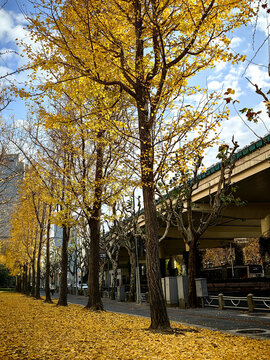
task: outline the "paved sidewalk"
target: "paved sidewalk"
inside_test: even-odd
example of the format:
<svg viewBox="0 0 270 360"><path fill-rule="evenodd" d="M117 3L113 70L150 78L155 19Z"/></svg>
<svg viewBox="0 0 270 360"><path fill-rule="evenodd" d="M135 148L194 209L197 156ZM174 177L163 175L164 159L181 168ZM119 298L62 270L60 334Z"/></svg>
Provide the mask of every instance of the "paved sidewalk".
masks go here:
<svg viewBox="0 0 270 360"><path fill-rule="evenodd" d="M208 328L212 330L216 330L228 332L232 334L250 336L263 339L270 339L270 311L249 313L245 311L233 310L224 310L220 311L216 309L212 308L182 309L175 307L169 307L167 308L170 320L194 326ZM150 317L149 304L145 303L140 304L124 302L120 302L106 298L102 298L105 310L113 312ZM68 295L68 302L85 306L87 303L87 297L84 296ZM53 297L57 299L57 294Z"/></svg>

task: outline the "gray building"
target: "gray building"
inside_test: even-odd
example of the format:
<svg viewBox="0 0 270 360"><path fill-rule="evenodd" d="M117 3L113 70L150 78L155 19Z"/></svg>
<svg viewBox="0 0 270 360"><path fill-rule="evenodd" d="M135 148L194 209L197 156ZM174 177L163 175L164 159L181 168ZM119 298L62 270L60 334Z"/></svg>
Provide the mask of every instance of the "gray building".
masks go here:
<svg viewBox="0 0 270 360"><path fill-rule="evenodd" d="M10 221L14 206L14 205L18 199L18 189L19 185L23 178L25 165L19 154L7 154L2 152L0 156L0 241L3 245L2 246L2 250L3 250L5 242L9 238L10 230Z"/></svg>

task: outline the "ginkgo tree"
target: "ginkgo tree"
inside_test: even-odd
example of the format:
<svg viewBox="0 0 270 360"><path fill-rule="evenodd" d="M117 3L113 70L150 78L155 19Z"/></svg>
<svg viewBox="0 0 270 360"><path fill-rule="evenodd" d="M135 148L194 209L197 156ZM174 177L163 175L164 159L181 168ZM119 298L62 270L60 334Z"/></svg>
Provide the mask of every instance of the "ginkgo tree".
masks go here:
<svg viewBox="0 0 270 360"><path fill-rule="evenodd" d="M74 222L73 218L65 216L71 212L66 210L70 207L70 196L64 196L67 192L66 179L66 169L67 163L63 166L64 160L67 155L67 148L61 148L61 144L68 141L66 132L59 133L57 137L53 132L49 133L42 127L36 110L36 117L32 115L32 119L25 122L18 127L16 123L6 129L5 136L10 144L19 150L28 164L24 182L25 192L29 193L31 199L37 222L36 226L40 229L39 236L42 241L38 245L38 260L37 277L40 278L40 259L41 249L46 241L46 257L45 286L46 302L51 302L50 289L50 265L51 227L54 223L60 226ZM60 292L62 303L66 305L67 290L65 286L64 291ZM36 289L36 295L39 299L39 280ZM59 146L61 149L61 157L59 151ZM33 222L33 228L36 223ZM67 235L64 239L68 239ZM60 205L62 209L60 212Z"/></svg>
<svg viewBox="0 0 270 360"><path fill-rule="evenodd" d="M23 181L24 187L23 189L24 195L31 204L34 212L34 217L37 229L37 233L38 235L36 243L36 250L35 248L37 254L36 259L36 280L33 279L32 286L32 292L38 300L40 297L41 265L41 259L43 254L43 250L45 242L45 232L47 220L47 204L43 201L42 194L44 186L35 168L30 166L27 170Z"/></svg>
<svg viewBox="0 0 270 360"><path fill-rule="evenodd" d="M27 182L22 182L20 189L20 201L15 205L11 221L11 232L6 251L6 262L8 269L9 267L14 275L20 275L23 270L23 283L22 290L27 294L30 290L29 284L32 283L31 288L31 295L36 297L36 278L37 266L39 266L41 254L43 238L39 236L40 231L36 215L36 210L33 202L32 193Z"/></svg>
<svg viewBox="0 0 270 360"><path fill-rule="evenodd" d="M55 161L50 164L58 174L62 174L66 165L65 175L66 179L65 192L69 197L70 220L77 218L80 224L83 217L89 229L90 239L89 280L89 300L87 306L95 310L101 310L103 307L100 296L99 285L99 245L101 214L102 206L111 202L124 190L131 176L123 165L123 151L130 147L113 128L123 128L123 115L120 105L126 100L120 98L116 99L109 94L105 99L103 92L92 82L88 83L84 82L79 84L81 92L73 85L59 83L55 87L46 93L49 98L54 101L54 106L48 106L48 103L39 106L39 120L58 150L60 158L66 152L68 157L64 162L64 166L55 166ZM60 194L56 192L57 185L54 189L54 204L61 204ZM62 143L60 139L61 135L65 134L66 144ZM109 121L111 128L105 126ZM113 112L107 111L113 107ZM39 159L43 164L45 160Z"/></svg>
<svg viewBox="0 0 270 360"><path fill-rule="evenodd" d="M151 328L165 328L170 327L161 286L158 250L158 225L155 206L155 170L158 166L155 156L155 140L166 122L166 108L172 108L185 95L190 95L198 90L188 87L188 81L198 72L215 65L215 61L242 61L243 57L230 51L230 41L228 35L232 30L248 22L254 14L253 2L246 0L180 0L161 1L151 0L147 1L137 0L132 1L112 0L105 1L99 0L43 0L35 3L36 14L28 17L30 24L28 28L33 39L43 44L36 51L30 46L25 45L25 50L33 70L40 70L44 72L63 73L61 82L88 79L107 87L115 87L119 93L124 91L130 98L137 111L137 131L139 135L140 153L139 157L145 216L147 269L151 314ZM186 130L185 122L177 122L171 130L176 134L183 132L182 124ZM54 86L56 80L48 75L41 88ZM37 78L34 71L33 81Z"/></svg>

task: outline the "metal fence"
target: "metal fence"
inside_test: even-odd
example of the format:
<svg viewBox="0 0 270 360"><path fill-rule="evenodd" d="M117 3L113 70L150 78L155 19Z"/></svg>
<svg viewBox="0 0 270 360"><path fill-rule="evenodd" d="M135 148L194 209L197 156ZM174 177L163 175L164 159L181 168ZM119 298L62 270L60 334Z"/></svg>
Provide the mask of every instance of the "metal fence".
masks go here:
<svg viewBox="0 0 270 360"><path fill-rule="evenodd" d="M204 306L209 307L213 307L217 308L221 310L226 308L252 311L256 310L263 311L270 311L270 297L256 297L251 294L245 297L227 296L221 294L217 296L209 296L204 298Z"/></svg>
<svg viewBox="0 0 270 360"><path fill-rule="evenodd" d="M262 309L270 311L270 298L257 297L253 297L254 305L255 305L254 308L256 310L260 310Z"/></svg>

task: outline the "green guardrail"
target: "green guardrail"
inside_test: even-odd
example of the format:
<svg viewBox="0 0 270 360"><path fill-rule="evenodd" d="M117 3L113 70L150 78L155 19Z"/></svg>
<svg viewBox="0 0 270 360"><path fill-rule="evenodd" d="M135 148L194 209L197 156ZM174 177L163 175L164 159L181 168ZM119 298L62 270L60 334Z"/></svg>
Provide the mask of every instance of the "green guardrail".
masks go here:
<svg viewBox="0 0 270 360"><path fill-rule="evenodd" d="M270 143L270 134L269 134L264 137L253 143L248 145L242 149L237 152L233 157L233 159L237 161L237 160L244 157L262 147ZM198 179L201 180L214 173L220 170L221 166L221 163L217 163L212 166L204 172L200 174L199 173Z"/></svg>

